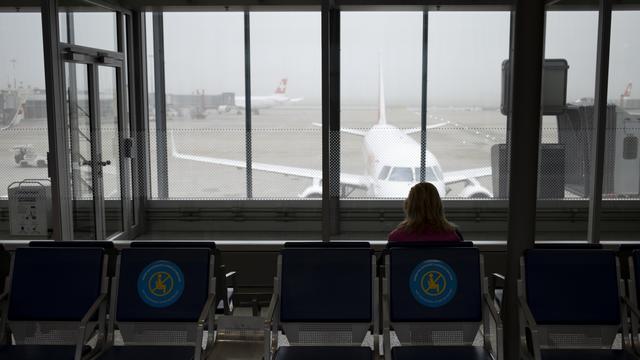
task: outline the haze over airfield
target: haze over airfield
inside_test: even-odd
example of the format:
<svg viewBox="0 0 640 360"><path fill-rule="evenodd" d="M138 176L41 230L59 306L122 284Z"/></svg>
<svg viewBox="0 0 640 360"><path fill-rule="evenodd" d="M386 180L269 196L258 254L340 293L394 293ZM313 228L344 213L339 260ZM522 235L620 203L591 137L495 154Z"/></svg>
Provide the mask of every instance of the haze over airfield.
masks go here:
<svg viewBox="0 0 640 360"><path fill-rule="evenodd" d="M431 12L429 22L429 106L499 106L501 62L508 57L509 12ZM385 70L386 95L389 106L418 106L420 97L422 14L397 12L373 13L346 12L342 14L341 93L343 105L374 106L377 98L378 57L381 52ZM197 88L213 94L229 91L244 94L243 13L165 13L166 85L169 94L193 94ZM304 97L304 105L320 105L321 83L320 14L316 12L300 13L269 13L257 12L251 14L252 89L254 95L270 95L281 78L288 77L290 96ZM566 58L570 64L568 94L568 100L594 96L597 29L597 12L549 12L547 19L546 58ZM37 13L0 13L0 89L13 83L13 77L26 86L44 88L44 77L41 35L41 16ZM616 99L629 81L640 85L640 68L637 64L637 56L640 51L640 12L614 12L611 54L611 68L609 98ZM80 44L113 46L109 15L76 13L77 38ZM16 60L14 73L12 59Z"/></svg>

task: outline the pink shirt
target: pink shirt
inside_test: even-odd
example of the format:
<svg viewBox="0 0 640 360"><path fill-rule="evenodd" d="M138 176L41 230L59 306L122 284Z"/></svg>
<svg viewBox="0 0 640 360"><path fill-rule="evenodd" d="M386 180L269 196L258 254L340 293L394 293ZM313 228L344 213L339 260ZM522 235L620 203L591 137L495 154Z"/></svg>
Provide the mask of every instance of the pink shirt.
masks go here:
<svg viewBox="0 0 640 360"><path fill-rule="evenodd" d="M438 232L428 229L426 229L420 232L409 232L402 229L395 229L389 234L388 239L389 242L418 242L441 241L445 242L448 241L462 241L458 235L455 231L442 232Z"/></svg>

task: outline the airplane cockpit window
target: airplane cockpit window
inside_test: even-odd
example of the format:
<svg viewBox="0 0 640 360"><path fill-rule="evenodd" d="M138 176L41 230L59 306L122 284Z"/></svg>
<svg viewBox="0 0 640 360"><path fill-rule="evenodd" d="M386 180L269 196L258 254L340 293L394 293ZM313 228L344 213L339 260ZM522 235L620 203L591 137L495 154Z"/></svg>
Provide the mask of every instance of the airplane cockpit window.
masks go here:
<svg viewBox="0 0 640 360"><path fill-rule="evenodd" d="M432 167L426 167L425 170L425 180L426 182L430 182L437 181L436 175ZM415 179L418 180L421 178L421 169L422 168L419 167L415 168Z"/></svg>
<svg viewBox="0 0 640 360"><path fill-rule="evenodd" d="M444 181L444 176L442 170L439 166L434 166L433 168L435 171L437 178L442 181L443 179Z"/></svg>
<svg viewBox="0 0 640 360"><path fill-rule="evenodd" d="M378 178L380 180L386 180L386 179L388 176L390 171L390 167L388 166L384 166L381 171Z"/></svg>
<svg viewBox="0 0 640 360"><path fill-rule="evenodd" d="M388 180L391 181L395 181L412 182L413 180L413 172L411 168L405 167L396 167L392 169L392 170Z"/></svg>

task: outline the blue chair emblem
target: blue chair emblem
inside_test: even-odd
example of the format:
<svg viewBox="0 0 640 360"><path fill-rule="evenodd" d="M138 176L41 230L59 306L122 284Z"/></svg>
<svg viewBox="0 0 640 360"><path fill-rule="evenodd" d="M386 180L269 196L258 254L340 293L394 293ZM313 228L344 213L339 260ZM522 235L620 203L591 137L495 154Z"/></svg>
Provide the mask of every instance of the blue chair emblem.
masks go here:
<svg viewBox="0 0 640 360"><path fill-rule="evenodd" d="M417 265L412 272L409 281L410 290L415 300L425 306L432 308L438 308L447 304L455 297L457 290L457 278L455 273L451 267L444 261L431 259L432 260L426 260Z"/></svg>
<svg viewBox="0 0 640 360"><path fill-rule="evenodd" d="M184 290L184 277L182 271L175 263L165 260L158 260L148 265L140 274L138 278L138 293L141 299L148 305L155 308L165 308L172 305L179 300Z"/></svg>

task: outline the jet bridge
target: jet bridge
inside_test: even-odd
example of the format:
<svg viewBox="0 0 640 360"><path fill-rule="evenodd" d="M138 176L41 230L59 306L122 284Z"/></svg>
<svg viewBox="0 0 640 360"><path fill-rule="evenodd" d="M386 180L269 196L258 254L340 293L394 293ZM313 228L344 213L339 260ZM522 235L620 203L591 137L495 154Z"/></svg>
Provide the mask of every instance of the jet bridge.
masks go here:
<svg viewBox="0 0 640 360"><path fill-rule="evenodd" d="M636 197L640 192L640 159L638 155L638 137L640 137L640 110L627 109L610 104L607 109L607 123L603 186L603 196L612 197ZM590 197L590 173L593 159L591 155L593 145L594 105L568 105L565 112L557 116L558 128L558 142L564 145L566 150L565 165L565 186L567 190L581 197Z"/></svg>

